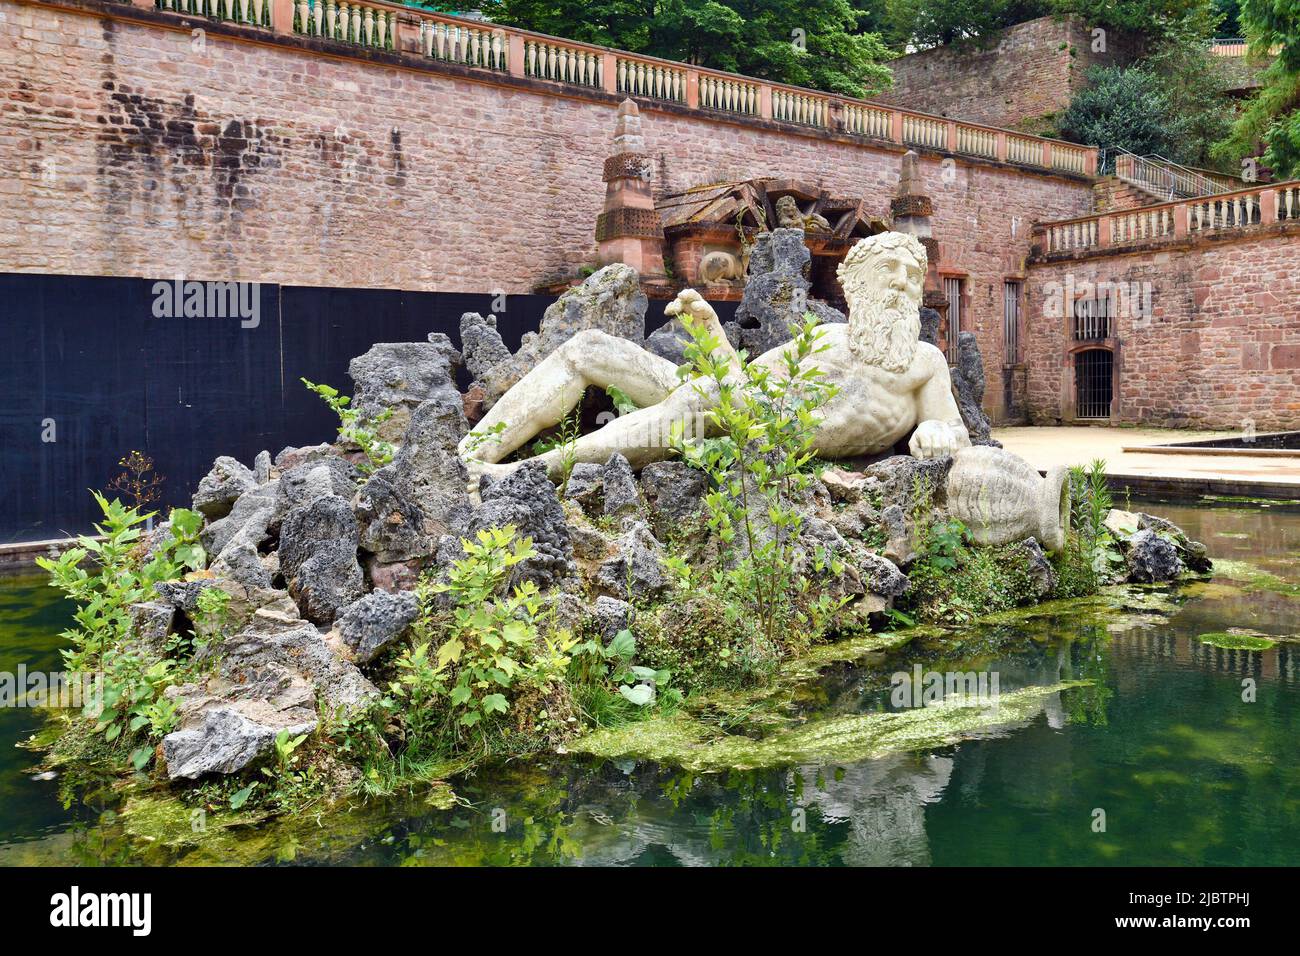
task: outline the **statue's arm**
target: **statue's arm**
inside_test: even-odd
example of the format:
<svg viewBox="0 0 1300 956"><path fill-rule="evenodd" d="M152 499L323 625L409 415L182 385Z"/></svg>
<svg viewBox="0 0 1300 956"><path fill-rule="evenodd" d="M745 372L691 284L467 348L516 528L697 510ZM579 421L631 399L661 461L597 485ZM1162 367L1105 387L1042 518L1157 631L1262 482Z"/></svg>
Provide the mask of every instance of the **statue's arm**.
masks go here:
<svg viewBox="0 0 1300 956"><path fill-rule="evenodd" d="M946 359L935 346L922 342L918 346L925 356L929 372L917 395L917 427L909 443L913 455L921 458L942 457L970 445L969 436L952 393L951 379Z"/></svg>

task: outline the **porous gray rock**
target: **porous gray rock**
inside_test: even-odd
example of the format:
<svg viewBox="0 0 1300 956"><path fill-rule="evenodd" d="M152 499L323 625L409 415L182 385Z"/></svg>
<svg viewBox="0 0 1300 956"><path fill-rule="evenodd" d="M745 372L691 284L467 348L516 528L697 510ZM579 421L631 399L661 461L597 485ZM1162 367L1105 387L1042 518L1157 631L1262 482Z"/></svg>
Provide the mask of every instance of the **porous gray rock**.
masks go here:
<svg viewBox="0 0 1300 956"><path fill-rule="evenodd" d="M1029 537L1009 548L1006 554L1007 560L1015 563L1028 577L1033 588L1033 597L1040 600L1048 596L1055 590L1057 579L1053 567L1036 538Z"/></svg>
<svg viewBox="0 0 1300 956"><path fill-rule="evenodd" d="M751 250L745 288L733 321L723 325L730 339L734 335L741 347L754 357L791 340L790 323L803 323L805 313L811 312L822 322L846 322L843 314L807 294L811 284L807 278L812 255L805 244L804 230L796 228L782 228L758 235Z"/></svg>
<svg viewBox="0 0 1300 956"><path fill-rule="evenodd" d="M656 534L666 536L700 514L704 507L704 499L708 491L708 478L703 472L679 461L662 461L648 464L643 468L640 480Z"/></svg>
<svg viewBox="0 0 1300 956"><path fill-rule="evenodd" d="M594 329L642 344L645 338L644 323L648 300L641 287L638 273L627 264L615 263L596 271L579 285L568 290L546 310L537 333L526 335L516 353L490 367L476 355L475 380L484 390L483 408L488 408L538 363L579 331ZM488 355L500 355L484 323L475 334L481 336L485 343L477 343L476 349L486 347Z"/></svg>
<svg viewBox="0 0 1300 956"><path fill-rule="evenodd" d="M216 585L215 579L207 578L201 579L158 582L153 585L162 602L191 617L198 608L198 599L203 590Z"/></svg>
<svg viewBox="0 0 1300 956"><path fill-rule="evenodd" d="M952 458L948 456L931 459L918 459L909 455L895 455L869 465L864 470L867 480L863 487L864 494L877 496L883 506L896 504L909 514L917 503L916 495L919 490L930 495L932 504L941 505L943 501L946 477L952 465Z"/></svg>
<svg viewBox="0 0 1300 956"><path fill-rule="evenodd" d="M916 556L915 548L907 518L902 506L898 504L892 504L885 507L880 513L880 523L885 536L886 542L883 550L885 557L900 567L910 563Z"/></svg>
<svg viewBox="0 0 1300 956"><path fill-rule="evenodd" d="M173 604L163 601L138 602L129 606L132 639L146 652L152 654L161 654L167 638L172 632L177 609Z"/></svg>
<svg viewBox="0 0 1300 956"><path fill-rule="evenodd" d="M369 478L361 488L355 500L355 513L360 526L359 546L383 564L406 561L431 554L437 540L425 532L425 517L423 511L406 493L391 469L380 469Z"/></svg>
<svg viewBox="0 0 1300 956"><path fill-rule="evenodd" d="M336 456L336 452L332 446L326 443L322 443L314 446L288 446L282 449L276 456L274 460L274 469L280 472L288 470L310 461Z"/></svg>
<svg viewBox="0 0 1300 956"><path fill-rule="evenodd" d="M615 452L606 462L602 468L603 511L606 516L625 516L639 514L643 509L636 477L627 458Z"/></svg>
<svg viewBox="0 0 1300 956"><path fill-rule="evenodd" d="M277 733L283 730L295 735L314 731L319 706L333 714L350 715L379 693L354 665L339 658L316 628L304 622L293 626L248 628L227 638L219 647L204 647L195 656L202 663L213 659L213 670L202 684L169 689L167 694L177 700L182 722L178 729L163 739L163 755L169 777L194 779L211 774L227 774L239 771L270 751Z"/></svg>
<svg viewBox="0 0 1300 956"><path fill-rule="evenodd" d="M602 640L606 644L621 631L630 627L634 618L634 607L627 602L602 594L596 600L591 613L595 630Z"/></svg>
<svg viewBox="0 0 1300 956"><path fill-rule="evenodd" d="M374 420L387 410L393 411L390 419L377 425L376 430L381 437L392 442L402 441L412 415L419 406L428 401L460 404L460 394L455 384L455 368L461 364L461 356L446 335L433 332L426 342L405 342L379 343L349 363L349 374L356 388L350 405L368 419Z"/></svg>
<svg viewBox="0 0 1300 956"><path fill-rule="evenodd" d="M210 471L201 479L192 499L192 507L209 520L220 519L229 514L236 501L246 492L257 486L257 481L252 471L231 456L221 456L216 458Z"/></svg>
<svg viewBox="0 0 1300 956"><path fill-rule="evenodd" d="M252 469L255 479L258 484L264 484L271 479L272 461L269 450L263 450L257 454L254 460L254 464Z"/></svg>
<svg viewBox="0 0 1300 956"><path fill-rule="evenodd" d="M225 517L207 523L200 533L200 540L208 555L214 558L218 556L233 542L257 549L268 539L271 526L281 515L281 500L278 480L273 480L261 485L255 485L239 497Z"/></svg>
<svg viewBox="0 0 1300 956"><path fill-rule="evenodd" d="M285 730L292 736L312 733L316 728L316 719L285 718L273 709L228 705L215 705L200 712L189 725L165 736L162 745L164 762L170 779L197 779L211 775L227 775L240 771L271 750L278 734Z"/></svg>
<svg viewBox="0 0 1300 956"><path fill-rule="evenodd" d="M535 555L515 566L509 586L531 580L543 589L553 586L573 570L573 555L565 515L554 484L548 478L544 464L535 461L526 463L506 476L490 484L481 493L482 505L472 514L465 537L473 538L479 530L514 525L519 538L531 537ZM443 546L440 542L438 553L439 564L446 564Z"/></svg>
<svg viewBox="0 0 1300 956"><path fill-rule="evenodd" d="M364 578L357 557L359 527L348 501L340 496L328 495L290 511L282 523L279 552L280 567L290 592L306 618L317 623L331 623L340 610L361 596L364 591Z"/></svg>
<svg viewBox="0 0 1300 956"><path fill-rule="evenodd" d="M662 548L645 522L634 518L624 518L622 533L617 542L618 553L601 564L596 573L594 585L598 590L621 600L654 598L662 594L670 583L661 558Z"/></svg>
<svg viewBox="0 0 1300 956"><path fill-rule="evenodd" d="M425 517L425 532L433 536L462 526L471 506L467 492L468 474L457 450L458 444L468 430L462 403L457 397L441 397L421 403L412 414L409 426L402 439L402 446L391 464L392 473L401 488L409 491L412 500L419 506Z"/></svg>
<svg viewBox="0 0 1300 956"><path fill-rule="evenodd" d="M939 332L941 317L937 311L931 308L923 306L919 309L920 323L920 329L919 340L927 343L943 350L943 346L939 340Z"/></svg>
<svg viewBox="0 0 1300 956"><path fill-rule="evenodd" d="M491 373L493 369L510 361L512 354L504 343L497 329L497 318L493 313L486 316L473 312L462 313L459 325L462 351L466 368L476 383Z"/></svg>
<svg viewBox="0 0 1300 956"><path fill-rule="evenodd" d="M456 448L468 427L460 401L442 397L419 404L411 415L400 449L391 463L375 471L358 492L355 511L361 524L360 545L386 563L425 557L434 551L441 535L463 533L473 508L467 491L468 474Z"/></svg>
<svg viewBox="0 0 1300 956"><path fill-rule="evenodd" d="M855 559L865 587L870 593L889 598L895 598L904 594L909 586L909 580L894 563L884 557L869 553L856 555Z"/></svg>
<svg viewBox="0 0 1300 956"><path fill-rule="evenodd" d="M588 515L595 515L603 509L604 482L602 466L595 463L579 462L574 464L569 476L563 487L564 498L575 500Z"/></svg>
<svg viewBox="0 0 1300 956"><path fill-rule="evenodd" d="M355 662L363 664L370 662L392 643L402 637L419 615L419 601L413 592L390 593L383 591L373 591L345 608L335 621L335 628L343 642L352 650Z"/></svg>
<svg viewBox="0 0 1300 956"><path fill-rule="evenodd" d="M978 343L973 332L959 332L957 364L952 371L951 379L953 392L972 445L990 445L1001 448L1001 443L991 438L991 424L982 406L986 383L984 365Z"/></svg>
<svg viewBox="0 0 1300 956"><path fill-rule="evenodd" d="M310 460L280 472L279 485L282 501L280 507L285 512L301 505L308 504L329 494L350 499L355 493L362 474L356 466L340 456L332 455Z"/></svg>
<svg viewBox="0 0 1300 956"><path fill-rule="evenodd" d="M1154 530L1147 528L1137 532L1128 540L1128 550L1125 556L1130 581L1150 583L1172 580L1181 573L1183 566L1174 544L1157 534Z"/></svg>
<svg viewBox="0 0 1300 956"><path fill-rule="evenodd" d="M1191 572L1206 573L1212 571L1213 565L1208 555L1208 550L1204 544L1193 540L1179 527L1166 519L1148 513L1136 512L1139 529L1149 529L1166 538L1173 543L1182 562Z"/></svg>

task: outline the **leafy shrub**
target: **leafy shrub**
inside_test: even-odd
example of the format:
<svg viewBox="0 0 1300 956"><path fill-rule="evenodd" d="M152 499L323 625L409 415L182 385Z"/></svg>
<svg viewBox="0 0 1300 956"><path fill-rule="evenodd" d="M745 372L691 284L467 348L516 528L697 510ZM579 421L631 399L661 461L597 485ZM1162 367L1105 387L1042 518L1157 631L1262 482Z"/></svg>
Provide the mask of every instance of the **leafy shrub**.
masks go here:
<svg viewBox="0 0 1300 956"><path fill-rule="evenodd" d="M392 417L393 409L387 407L377 416L368 419L357 409L350 407L351 397L342 395L331 386L313 383L302 377L304 385L319 396L339 418L338 440L347 444L354 444L361 449L367 460L358 466L363 473L370 473L392 461L395 451L393 444L379 437L375 427Z"/></svg>
<svg viewBox="0 0 1300 956"><path fill-rule="evenodd" d="M783 368L773 369L750 362L743 351L733 357L701 323L681 317L692 339L685 352L687 363L678 373L684 378L697 378L696 389L717 392L706 416L721 437L685 440L683 425L675 424L671 438L672 447L685 461L709 475L712 489L705 499L709 525L726 549L735 543L739 556L720 571L716 580L730 600L752 604L763 640L751 650L757 660L776 644L780 626L791 619L794 599L804 585L794 567L794 550L803 520L793 501L808 486L814 436L820 420L815 412L838 391L809 360L823 350L815 316L806 313L804 324L791 328L795 338L783 355Z"/></svg>
<svg viewBox="0 0 1300 956"><path fill-rule="evenodd" d="M534 582L526 582L503 594L511 568L535 554L529 538L517 539L514 526L481 530L476 541L462 541L466 557L453 563L447 583L422 580L420 591L422 610L416 629L416 642L396 662L398 676L389 685L388 707L408 751L426 755L476 742L486 748L488 735L502 729L503 718L514 716L516 725L531 721L532 715L512 714L512 708L532 690L544 696L562 682L576 642L566 630L549 628L549 614ZM438 607L439 595L446 595L451 604L450 619ZM438 630L445 630L445 638L434 648L433 641Z"/></svg>
<svg viewBox="0 0 1300 956"><path fill-rule="evenodd" d="M173 730L177 721L175 705L162 693L181 676L174 660L146 653L132 633L131 604L152 600L154 583L179 578L184 569L200 569L206 558L196 538L203 516L184 509L173 509L168 527L149 555L142 546L140 526L151 516L94 492L104 518L94 526L99 537L83 536L57 559L37 558L37 562L50 576L50 584L64 592L77 605L73 626L62 633L70 646L62 651L68 671L92 675L91 695L84 712L107 744L145 737L154 740ZM143 746L131 754L137 769L147 763L152 749Z"/></svg>
<svg viewBox="0 0 1300 956"><path fill-rule="evenodd" d="M640 657L646 666L671 672L677 687L695 689L711 686L736 687L760 683L774 674L781 655L780 646L767 639L759 623L745 606L729 602L714 594L703 592L692 597L665 604L642 616L638 624Z"/></svg>

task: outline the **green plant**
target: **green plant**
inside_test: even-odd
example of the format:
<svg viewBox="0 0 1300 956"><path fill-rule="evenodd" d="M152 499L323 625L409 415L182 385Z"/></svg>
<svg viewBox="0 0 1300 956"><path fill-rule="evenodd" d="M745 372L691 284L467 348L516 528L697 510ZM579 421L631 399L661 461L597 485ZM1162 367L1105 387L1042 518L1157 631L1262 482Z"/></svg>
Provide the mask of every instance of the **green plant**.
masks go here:
<svg viewBox="0 0 1300 956"><path fill-rule="evenodd" d="M367 474L391 462L395 451L393 444L381 438L375 428L392 417L393 409L385 408L378 416L364 417L358 409L351 407L351 397L341 395L331 386L313 383L302 377L303 384L322 399L339 418L338 437L340 441L358 446L367 459L357 467Z"/></svg>
<svg viewBox="0 0 1300 956"><path fill-rule="evenodd" d="M614 385L610 385L605 390L607 395L613 403L616 411L618 415L622 416L638 410L639 406L621 389Z"/></svg>
<svg viewBox="0 0 1300 956"><path fill-rule="evenodd" d="M474 541L462 540L465 557L453 563L445 582L421 581L421 620L416 623L417 643L396 660L397 678L389 686L389 708L398 722L407 749L416 754L432 752L445 745L462 745L471 734L482 742L489 726L511 714L513 703L530 690L544 695L556 684L562 683L575 642L567 630L549 628L549 615L535 583L527 580L505 593L512 569L535 554L528 538L517 539L514 526L481 530ZM428 636L431 620L446 624L446 637L435 650ZM451 600L449 620L436 606L440 594Z"/></svg>
<svg viewBox="0 0 1300 956"><path fill-rule="evenodd" d="M814 435L820 420L815 412L838 391L810 360L824 349L815 316L806 313L803 324L792 327L794 339L782 354L782 365L776 369L749 361L744 353L733 356L701 324L682 317L691 338L679 376L695 379L695 389L712 397L708 420L721 437L701 440L684 438L684 427L678 422L670 437L672 447L685 461L709 475L712 487L705 500L710 527L725 547L738 544L739 555L718 578L732 595L752 603L767 644L774 644L781 622L790 616L794 596L801 588L794 566L794 549L803 522L794 497L807 488Z"/></svg>
<svg viewBox="0 0 1300 956"><path fill-rule="evenodd" d="M559 448L561 453L560 470L561 480L559 484L561 496L567 486L567 482L576 463L576 442L581 434L581 406L579 405L559 423L558 429L553 435L536 440L532 447L532 456L539 456Z"/></svg>
<svg viewBox="0 0 1300 956"><path fill-rule="evenodd" d="M140 546L141 526L150 516L92 491L104 517L95 526L96 536L79 536L76 545L55 559L37 557L37 564L50 575L50 585L61 589L78 606L73 615L75 626L62 632L70 647L62 651L69 670L103 669L105 654L123 645L131 635L130 605L150 599L155 582L177 579L185 566L203 561L201 548L196 554L183 536L190 524L189 513L177 508L169 537L160 542L147 562ZM176 560L178 553L185 559L184 565Z"/></svg>
<svg viewBox="0 0 1300 956"><path fill-rule="evenodd" d="M671 673L668 669L640 666L633 663L636 653L636 639L630 630L622 629L605 646L596 640L590 640L575 648L574 660L585 655L596 662L596 667L586 670L585 677L607 678L621 697L635 707L644 708L660 700L672 707L683 699L680 691L669 686Z"/></svg>

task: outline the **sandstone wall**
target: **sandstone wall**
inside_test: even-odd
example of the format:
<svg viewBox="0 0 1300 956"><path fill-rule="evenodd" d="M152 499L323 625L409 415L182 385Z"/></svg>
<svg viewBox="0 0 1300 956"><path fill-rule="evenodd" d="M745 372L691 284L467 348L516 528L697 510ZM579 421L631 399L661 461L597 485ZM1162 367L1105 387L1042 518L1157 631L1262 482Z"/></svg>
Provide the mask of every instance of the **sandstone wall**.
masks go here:
<svg viewBox="0 0 1300 956"><path fill-rule="evenodd" d="M1094 29L1077 16L1060 18L1046 17L1011 26L983 43L968 43L939 47L904 56L889 63L894 74L894 88L877 98L884 102L964 120L1011 128L1066 108L1073 94L1083 86L1087 70L1095 65L1122 65L1134 60L1139 48L1134 39L1106 30L1104 50L1094 51Z"/></svg>
<svg viewBox="0 0 1300 956"><path fill-rule="evenodd" d="M595 221L603 200L602 163L610 151L618 97L598 91L579 97L535 81L479 81L444 67L404 69L392 54L368 62L323 55L323 42L272 38L250 43L211 23L201 41L188 30L0 0L0 161L10 174L0 180L0 271L241 280L352 287L519 293L592 260ZM1002 278L1022 271L1032 222L1088 213L1092 192L1086 180L964 159L948 160L933 152L922 155L923 176L937 208L934 229L951 270L968 276L968 326L979 334L990 368L989 409L998 415ZM868 146L847 137L744 118L729 121L643 104L644 126L660 192L721 178L769 175L818 181L837 193L865 197L870 213L884 217L898 177L901 149Z"/></svg>
<svg viewBox="0 0 1300 956"><path fill-rule="evenodd" d="M1067 420L1073 415L1073 361L1067 319L1048 315L1048 297L1061 295L1069 284L1079 291L1088 283L1151 283L1150 316L1134 308L1117 318L1113 333L1116 392L1114 422L1241 429L1251 422L1259 430L1300 428L1300 232L1294 223L1256 228L1256 235L1223 241L1191 240L1174 249L1148 250L1134 254L1087 257L1029 267L1025 351L1028 368L1027 398L1031 417L1037 424Z"/></svg>

